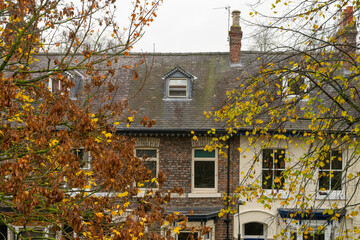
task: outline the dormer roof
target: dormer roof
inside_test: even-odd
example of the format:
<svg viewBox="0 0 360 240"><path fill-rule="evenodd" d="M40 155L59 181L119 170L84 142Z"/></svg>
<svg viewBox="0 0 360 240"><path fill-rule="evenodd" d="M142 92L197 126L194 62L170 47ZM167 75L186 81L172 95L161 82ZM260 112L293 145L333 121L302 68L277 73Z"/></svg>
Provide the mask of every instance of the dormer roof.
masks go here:
<svg viewBox="0 0 360 240"><path fill-rule="evenodd" d="M197 79L197 77L193 75L187 71L186 71L180 67L178 66L176 67L169 72L165 74L162 78L163 79L169 78L170 77L174 77L175 74L175 77L179 77L180 76L176 74L178 73L180 74L184 76L182 77L186 77L192 79L192 80Z"/></svg>

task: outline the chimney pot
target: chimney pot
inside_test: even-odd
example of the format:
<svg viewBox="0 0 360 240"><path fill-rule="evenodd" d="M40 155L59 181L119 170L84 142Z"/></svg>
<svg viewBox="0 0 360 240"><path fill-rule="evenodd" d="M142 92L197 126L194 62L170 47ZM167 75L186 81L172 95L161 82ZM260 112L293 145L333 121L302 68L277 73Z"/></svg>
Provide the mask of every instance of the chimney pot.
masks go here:
<svg viewBox="0 0 360 240"><path fill-rule="evenodd" d="M232 13L232 22L233 20L232 26L239 26L240 24L240 13L242 13L238 10L234 10Z"/></svg>

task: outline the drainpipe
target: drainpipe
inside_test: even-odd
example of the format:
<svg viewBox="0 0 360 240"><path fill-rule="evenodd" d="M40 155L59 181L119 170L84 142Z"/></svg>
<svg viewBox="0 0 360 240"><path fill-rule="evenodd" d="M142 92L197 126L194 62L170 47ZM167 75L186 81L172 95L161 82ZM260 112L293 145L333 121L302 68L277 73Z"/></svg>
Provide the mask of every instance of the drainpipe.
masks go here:
<svg viewBox="0 0 360 240"><path fill-rule="evenodd" d="M230 193L230 149L231 139L229 136L229 139L227 141L228 148L227 159L227 197L229 197ZM230 240L230 213L227 213L227 217L226 221L227 227L227 235L226 239L229 240ZM229 206L229 202L227 198L227 209Z"/></svg>

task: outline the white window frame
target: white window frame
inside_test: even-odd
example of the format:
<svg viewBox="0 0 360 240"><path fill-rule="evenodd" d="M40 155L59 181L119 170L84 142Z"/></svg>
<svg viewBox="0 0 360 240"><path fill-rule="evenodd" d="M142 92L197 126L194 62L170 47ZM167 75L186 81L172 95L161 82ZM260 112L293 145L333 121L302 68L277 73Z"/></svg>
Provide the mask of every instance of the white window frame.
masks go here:
<svg viewBox="0 0 360 240"><path fill-rule="evenodd" d="M53 85L53 81L56 81L52 78L49 78L48 83L48 87L49 91L53 94L57 92L54 92ZM61 91L61 84L60 80L56 80L59 82L59 87L58 91Z"/></svg>
<svg viewBox="0 0 360 240"><path fill-rule="evenodd" d="M282 78L282 82L283 90L284 94L286 94L286 99L298 98L301 95L293 94L288 94L289 88L289 79L294 79L292 78L300 77L304 78L304 84L305 84L308 86L304 89L305 95L310 87L310 82L308 78L304 76L301 76L297 74L293 73L292 73L288 75L290 76L286 76ZM305 98L302 98L301 101L306 101L309 99Z"/></svg>
<svg viewBox="0 0 360 240"><path fill-rule="evenodd" d="M195 233L198 233L198 238L202 237L203 240L215 240L215 224L214 220L208 220L204 222L199 221L187 222L187 228L185 229L180 230L180 233L188 233L192 232L190 230L191 228L195 228L199 229L203 226L209 227L211 229L210 230L209 234L203 235L202 236L200 231L195 231ZM168 229L168 227L164 227L164 225L161 229L162 235L165 236L166 229ZM178 234L175 234L172 230L171 236L174 237L175 240L178 240ZM174 227L179 226L179 224L177 223L175 223Z"/></svg>
<svg viewBox="0 0 360 240"><path fill-rule="evenodd" d="M136 151L139 150L155 150L156 152L156 157L148 157L144 160L147 161L152 161L156 162L156 176L155 176L157 179L159 172L159 149L157 148L142 147L138 147L136 148L135 149L135 156L137 156ZM142 191L150 188L143 186L142 185L142 187L137 187ZM156 188L151 188L155 190L158 189L158 183Z"/></svg>
<svg viewBox="0 0 360 240"><path fill-rule="evenodd" d="M334 151L341 151L341 159L342 157L341 166L341 170L334 170L337 172L341 172L341 190L325 189L325 191L321 191L320 185L320 181L318 180L317 188L318 192L316 198L319 199L342 199L345 197L344 194L344 186L345 188L343 181L344 161L344 153L343 149L331 149L330 152L330 158L331 160L333 150ZM323 169L326 171L333 171L332 168L331 163L329 163L329 169ZM321 168L318 169L319 173L317 174L320 174L321 170ZM329 187L331 188L331 183L329 183L330 185ZM318 178L319 180L320 176L318 176Z"/></svg>
<svg viewBox="0 0 360 240"><path fill-rule="evenodd" d="M276 169L277 170L281 171L285 171L286 169L286 149L284 148L263 148L261 152L261 188L263 185L263 180L264 174L263 176L263 171L267 169L270 170L269 168L264 168L263 163L264 159L263 158L264 150L272 150L273 152L273 161L271 170L272 172L272 177L274 177L274 175L273 171L275 170L274 164L275 164L275 151L283 150L284 152L284 161L285 165L284 168ZM280 193L284 193L284 190L282 189L272 188L266 189L262 188L268 193L272 193L275 192ZM274 178L271 181L272 184L270 185L274 185ZM284 181L285 183L285 178ZM268 179L267 181L269 181Z"/></svg>
<svg viewBox="0 0 360 240"><path fill-rule="evenodd" d="M168 78L167 83L167 97L170 98L187 98L189 97L189 93L188 92L189 86L188 79L186 78ZM170 93L171 87L170 82L173 80L181 80L185 81L186 85L185 83L185 94L186 92L185 96L172 96ZM183 89L182 87L181 89Z"/></svg>
<svg viewBox="0 0 360 240"><path fill-rule="evenodd" d="M215 151L215 157L213 158L195 158L195 150L204 150L204 148L193 148L192 151L192 168L191 179L192 177L191 192L194 193L205 193L210 194L217 193L218 189L218 150L216 149L212 151ZM195 162L198 161L214 161L215 163L215 169L214 188L195 188Z"/></svg>
<svg viewBox="0 0 360 240"><path fill-rule="evenodd" d="M47 87L52 94L56 93L55 91L54 93L53 85L53 81L56 81L51 77L49 77L48 82L48 83ZM72 74L66 71L65 74L69 77L72 82L74 78L74 76ZM62 90L61 86L61 82L60 80L56 80L59 81L59 89L56 91L60 91ZM81 77L83 80L83 77L79 72L75 70ZM70 94L71 89L69 88L67 88L67 90ZM75 98L71 98L71 100L76 100L76 96Z"/></svg>
<svg viewBox="0 0 360 240"><path fill-rule="evenodd" d="M7 239L11 240L15 240L16 239L15 234L16 234L21 230L25 228L22 226L10 226L12 227L10 228L8 227L7 235L8 233ZM42 231L43 231L44 235L45 238L49 238L50 228L49 226L40 226L37 225L33 226L29 226L26 228L30 230L33 229L38 229ZM56 232L55 235L56 239L58 236L58 232ZM16 231L14 232L12 231L11 228L13 229Z"/></svg>

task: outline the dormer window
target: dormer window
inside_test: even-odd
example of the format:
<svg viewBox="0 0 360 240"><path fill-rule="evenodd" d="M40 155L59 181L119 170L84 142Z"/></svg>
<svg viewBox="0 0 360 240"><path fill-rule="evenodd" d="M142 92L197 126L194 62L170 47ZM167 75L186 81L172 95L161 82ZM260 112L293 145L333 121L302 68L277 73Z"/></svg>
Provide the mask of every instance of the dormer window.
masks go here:
<svg viewBox="0 0 360 240"><path fill-rule="evenodd" d="M177 67L165 75L163 78L165 80L165 84L164 99L175 100L185 100L193 98L191 92L193 81L197 78L179 67Z"/></svg>
<svg viewBox="0 0 360 240"><path fill-rule="evenodd" d="M186 79L176 78L172 78L168 80L168 97L187 97L188 95L188 80Z"/></svg>
<svg viewBox="0 0 360 240"><path fill-rule="evenodd" d="M82 74L75 70L70 73L69 71L61 73L57 73L60 75L52 76L50 77L46 83L47 87L51 93L55 94L62 91L68 91L70 96L70 99L75 100L76 100L76 94L79 88L80 83L84 78ZM74 86L70 89L71 88L64 89L64 86L63 81L67 78L71 80L74 84Z"/></svg>
<svg viewBox="0 0 360 240"><path fill-rule="evenodd" d="M48 87L51 93L55 93L60 91L61 89L61 83L59 79L55 79L51 78L49 80Z"/></svg>
<svg viewBox="0 0 360 240"><path fill-rule="evenodd" d="M309 79L304 76L293 74L289 75L291 76L285 77L283 78L282 83L283 87L283 91L287 99L295 98L299 98L307 94L310 84Z"/></svg>

